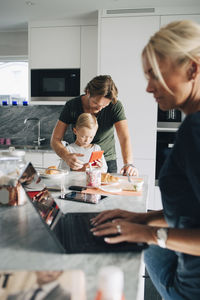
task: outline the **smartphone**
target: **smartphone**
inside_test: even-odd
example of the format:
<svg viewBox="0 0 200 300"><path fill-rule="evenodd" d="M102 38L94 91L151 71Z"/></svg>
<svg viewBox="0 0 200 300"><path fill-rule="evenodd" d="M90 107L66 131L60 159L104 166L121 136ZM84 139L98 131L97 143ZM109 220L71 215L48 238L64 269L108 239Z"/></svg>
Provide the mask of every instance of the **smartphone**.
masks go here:
<svg viewBox="0 0 200 300"><path fill-rule="evenodd" d="M92 163L92 165L95 165L95 161L102 158L102 156L104 152L103 150L99 151L96 151L92 152L91 157L90 155L89 163Z"/></svg>
<svg viewBox="0 0 200 300"><path fill-rule="evenodd" d="M74 191L72 192L71 192L64 194L64 198L61 197L61 196L58 198L65 200L69 200L79 202L89 203L94 204L98 204L100 200L108 196L104 196L97 194L88 194L75 191Z"/></svg>
<svg viewBox="0 0 200 300"><path fill-rule="evenodd" d="M68 188L69 190L80 191L86 190L87 188L83 186L77 186L73 185L75 186L69 186Z"/></svg>

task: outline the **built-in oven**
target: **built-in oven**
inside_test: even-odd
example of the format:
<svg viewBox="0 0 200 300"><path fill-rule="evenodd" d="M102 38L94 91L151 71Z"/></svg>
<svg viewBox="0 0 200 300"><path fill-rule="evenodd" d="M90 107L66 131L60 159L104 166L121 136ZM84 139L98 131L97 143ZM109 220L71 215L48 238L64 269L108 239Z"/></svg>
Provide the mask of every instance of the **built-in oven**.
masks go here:
<svg viewBox="0 0 200 300"><path fill-rule="evenodd" d="M157 132L157 137L156 156L156 182L157 184L158 177L161 169L163 165L173 146L176 138L177 131L172 132L168 132L164 131L165 132L160 131L162 132Z"/></svg>
<svg viewBox="0 0 200 300"><path fill-rule="evenodd" d="M183 119L184 116L182 112L176 109L172 109L167 111L162 111L158 106L157 121L157 127L160 128L178 128Z"/></svg>
<svg viewBox="0 0 200 300"><path fill-rule="evenodd" d="M31 101L60 101L69 99L76 96L80 95L80 69L31 69Z"/></svg>

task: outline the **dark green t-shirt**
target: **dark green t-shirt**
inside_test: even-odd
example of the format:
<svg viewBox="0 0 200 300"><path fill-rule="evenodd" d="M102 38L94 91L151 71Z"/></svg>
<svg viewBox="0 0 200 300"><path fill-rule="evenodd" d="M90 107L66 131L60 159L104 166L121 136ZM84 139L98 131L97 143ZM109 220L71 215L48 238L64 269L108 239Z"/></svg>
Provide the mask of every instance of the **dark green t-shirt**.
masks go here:
<svg viewBox="0 0 200 300"><path fill-rule="evenodd" d="M104 108L96 115L99 127L95 136L92 142L93 143L100 145L102 150L104 150L104 154L106 161L115 160L116 158L115 144L114 135L114 129L113 125L117 122L126 119L124 109L121 102L118 100L116 104L111 103L106 107ZM59 120L67 124L72 124L73 127L76 122L79 115L84 112L82 107L81 96L67 101L60 115Z"/></svg>

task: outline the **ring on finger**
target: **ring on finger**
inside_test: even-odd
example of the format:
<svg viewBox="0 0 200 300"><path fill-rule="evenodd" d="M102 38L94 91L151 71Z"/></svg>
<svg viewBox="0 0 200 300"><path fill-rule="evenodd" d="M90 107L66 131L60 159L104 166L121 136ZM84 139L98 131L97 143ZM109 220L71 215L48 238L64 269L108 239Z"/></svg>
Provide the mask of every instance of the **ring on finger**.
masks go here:
<svg viewBox="0 0 200 300"><path fill-rule="evenodd" d="M117 233L120 234L121 234L122 230L121 232L121 225L119 224L116 225Z"/></svg>

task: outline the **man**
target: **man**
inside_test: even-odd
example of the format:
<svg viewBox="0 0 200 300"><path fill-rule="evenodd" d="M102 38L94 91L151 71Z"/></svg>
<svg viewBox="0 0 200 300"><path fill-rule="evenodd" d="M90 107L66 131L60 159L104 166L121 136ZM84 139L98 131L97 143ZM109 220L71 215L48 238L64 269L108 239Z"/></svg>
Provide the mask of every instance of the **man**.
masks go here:
<svg viewBox="0 0 200 300"><path fill-rule="evenodd" d="M117 168L114 133L114 129L115 127L120 144L124 165L120 172L124 174L129 173L129 175L137 175L137 169L134 167L132 153L130 137L128 129L128 125L122 104L117 99L118 91L111 77L107 75L101 75L92 79L87 85L85 89L85 94L70 100L66 103L52 134L51 145L55 152L69 165L72 170L80 170L83 166L81 159L82 154L78 153L69 153L61 142L70 123L74 126L79 115L84 112L93 114L96 116L98 123L98 130L92 142L100 145L101 149L104 150L104 154L108 167L108 172L115 173L117 172Z"/></svg>
<svg viewBox="0 0 200 300"><path fill-rule="evenodd" d="M7 300L53 300L57 299L62 300L70 300L71 298L70 294L62 288L57 280L63 272L64 271L36 271L37 283L34 287L33 289L26 291L22 291L16 294L10 295L7 298Z"/></svg>

